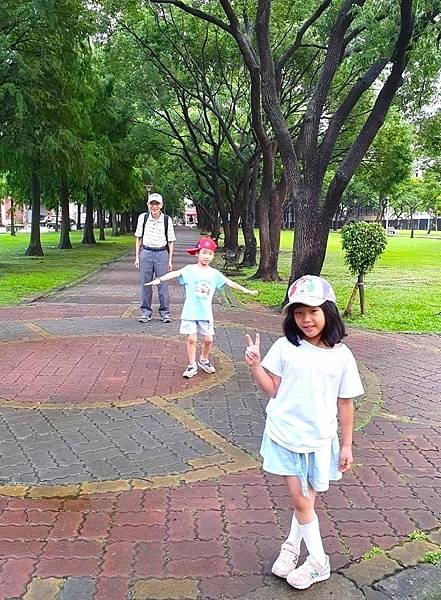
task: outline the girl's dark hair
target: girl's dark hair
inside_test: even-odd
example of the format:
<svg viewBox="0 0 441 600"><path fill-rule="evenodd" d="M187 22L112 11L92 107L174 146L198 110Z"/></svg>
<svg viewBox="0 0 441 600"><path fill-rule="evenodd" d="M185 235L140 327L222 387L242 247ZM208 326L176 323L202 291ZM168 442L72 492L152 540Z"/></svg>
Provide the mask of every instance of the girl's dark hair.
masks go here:
<svg viewBox="0 0 441 600"><path fill-rule="evenodd" d="M325 301L320 307L324 313L325 319L325 325L321 335L321 339L325 345L332 348L336 344L340 342L346 335L345 327L337 308L336 304L330 301ZM294 318L294 311L298 308L306 305L295 303L290 305L283 323L283 328L284 334L289 341L296 346L299 346L301 339L305 339L305 335L298 327Z"/></svg>

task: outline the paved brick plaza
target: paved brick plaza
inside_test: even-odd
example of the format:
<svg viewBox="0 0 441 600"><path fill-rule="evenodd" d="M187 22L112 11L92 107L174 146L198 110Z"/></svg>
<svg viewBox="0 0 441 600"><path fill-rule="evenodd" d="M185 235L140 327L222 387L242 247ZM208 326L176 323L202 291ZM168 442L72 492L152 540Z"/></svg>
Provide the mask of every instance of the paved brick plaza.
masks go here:
<svg viewBox="0 0 441 600"><path fill-rule="evenodd" d="M441 396L441 337L437 335L404 335L353 331L347 339L358 360L368 393L357 407L357 433L355 437L355 468L318 501L324 539L335 572L330 581L301 594L270 575L270 567L291 516L290 502L281 479L262 474L258 458L266 399L255 387L243 361L244 333L259 330L265 349L280 335L280 317L257 306L244 310L221 298L216 301L215 375L200 374L188 382L181 377L186 362L185 342L178 334L182 294L178 285L171 284L174 322L166 326L156 318L146 325L137 323L137 275L128 256L78 284L27 305L0 309L0 484L0 599L47 600L171 600L236 598L261 600L298 598L396 599L408 574L441 590L440 568L412 566L428 551L439 551L441 542L441 420L439 407ZM180 230L176 268L191 260L182 251L195 235ZM375 545L386 551L368 561L359 559ZM410 540L408 534L417 529L427 532L426 540Z"/></svg>

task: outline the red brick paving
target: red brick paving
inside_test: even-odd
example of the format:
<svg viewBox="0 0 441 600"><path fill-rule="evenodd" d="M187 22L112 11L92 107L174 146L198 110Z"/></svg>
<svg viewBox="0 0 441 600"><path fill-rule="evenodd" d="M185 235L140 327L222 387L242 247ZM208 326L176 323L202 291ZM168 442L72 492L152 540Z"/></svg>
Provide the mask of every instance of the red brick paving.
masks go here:
<svg viewBox="0 0 441 600"><path fill-rule="evenodd" d="M114 317L121 317L127 309L126 306L84 305L71 305L44 304L44 312L41 311L41 307L37 305L9 307L0 307L0 321L10 321L14 320L33 321L36 319L55 319L79 317L91 318Z"/></svg>
<svg viewBox="0 0 441 600"><path fill-rule="evenodd" d="M111 404L116 402L129 403L137 399L157 395L165 395L186 390L198 383L195 379L185 380L182 376L182 370L187 360L185 342L145 337L102 336L98 337L70 337L21 342L12 342L2 347L2 358L0 362L0 379L2 383L0 394L2 399L21 403L54 403L64 406L94 403ZM29 377L23 372L24 360ZM161 356L169 356L166 362L162 362ZM159 375L151 377L152 370Z"/></svg>
<svg viewBox="0 0 441 600"><path fill-rule="evenodd" d="M126 600L131 586L137 579L181 577L196 578L201 600L237 597L245 593L250 597L262 586L291 519L291 502L282 480L255 470L174 489L100 494L70 499L33 500L0 496L0 598L22 597L32 577L93 576L97 581L94 600ZM427 530L439 526L441 501L441 425L439 417L441 342L439 336L411 336L353 331L348 342L358 356L381 380L385 411L397 417L376 416L354 439L355 468L325 494L320 494L317 507L325 546L334 569L342 568L375 545L388 549L416 529ZM155 344L143 337L103 336L40 340L33 342L4 344L1 365L8 365L0 375L9 387L9 400L34 403L38 397L55 402L85 403L122 401L187 388L181 374L185 358L185 343L155 339ZM128 306L71 305L44 305L44 318L91 317L122 317ZM256 312L215 307L217 321L254 328L256 324ZM36 319L37 307L0 308L0 321ZM258 308L260 328L280 333L281 317ZM167 356L167 370L161 373L159 362L153 363L155 356ZM61 370L53 371L57 351L64 353ZM147 374L155 363L160 375L155 383ZM129 369L123 368L121 357L134 357ZM19 365L25 358L28 369L18 377ZM54 388L53 381L57 374L67 380ZM414 417L415 423L402 422L401 417ZM87 365L88 376L80 379ZM42 306L38 308L39 319L43 315ZM131 369L137 377L131 380ZM140 372L146 378L140 383Z"/></svg>

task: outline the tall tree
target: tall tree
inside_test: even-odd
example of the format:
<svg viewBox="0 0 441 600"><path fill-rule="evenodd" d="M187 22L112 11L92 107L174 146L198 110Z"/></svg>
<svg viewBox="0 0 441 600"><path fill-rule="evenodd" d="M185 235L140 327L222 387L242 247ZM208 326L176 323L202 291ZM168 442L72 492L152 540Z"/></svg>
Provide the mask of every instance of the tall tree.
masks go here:
<svg viewBox="0 0 441 600"><path fill-rule="evenodd" d="M185 3L180 0L150 0L154 4L170 5L209 22L231 35L235 40L250 74L252 111L255 116L262 107L270 123L283 165L289 196L293 198L295 209L295 237L291 279L306 273L319 274L324 260L330 225L343 193L385 119L387 113L405 77L412 83L424 72L426 84L437 77L440 67L441 56L436 47L436 27L440 9L440 1L394 0L386 4L365 0L342 0L337 3L326 0L294 7L269 0L257 0L254 16L250 16L247 6L234 7L230 0L222 0L218 3ZM287 113L285 101L285 81L291 81L308 64L302 80L309 72L309 85L304 85L304 97L295 115ZM370 89L375 89L376 98L369 110L357 115L363 95ZM350 144L344 149L339 147L339 138L358 115ZM254 119L253 124L264 153L269 147L258 132L262 122ZM280 16L287 10L294 12L292 21L284 24ZM334 175L325 188L325 177L331 168ZM223 17L218 9L218 4L223 8Z"/></svg>
<svg viewBox="0 0 441 600"><path fill-rule="evenodd" d="M42 179L52 177L59 161L64 162L71 146L72 138L70 127L75 101L72 84L78 73L76 52L87 37L88 26L87 19L83 18L85 7L82 0L60 0L55 3L50 0L6 0L0 7L0 22L2 26L0 38L0 91L1 118L0 125L0 167L14 172L21 177L23 189L30 191L32 200L32 218L30 242L26 251L27 255L43 255L40 239L40 216Z"/></svg>

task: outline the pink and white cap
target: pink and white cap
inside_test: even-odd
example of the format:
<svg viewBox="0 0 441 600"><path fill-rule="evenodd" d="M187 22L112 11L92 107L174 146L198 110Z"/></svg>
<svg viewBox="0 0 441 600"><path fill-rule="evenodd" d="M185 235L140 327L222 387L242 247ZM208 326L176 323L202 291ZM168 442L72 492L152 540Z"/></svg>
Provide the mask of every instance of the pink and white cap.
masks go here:
<svg viewBox="0 0 441 600"><path fill-rule="evenodd" d="M284 313L289 306L295 303L303 304L309 306L319 306L326 301L330 301L336 304L336 297L333 288L327 280L321 277L312 275L304 275L292 283L288 291L288 302L284 308Z"/></svg>

